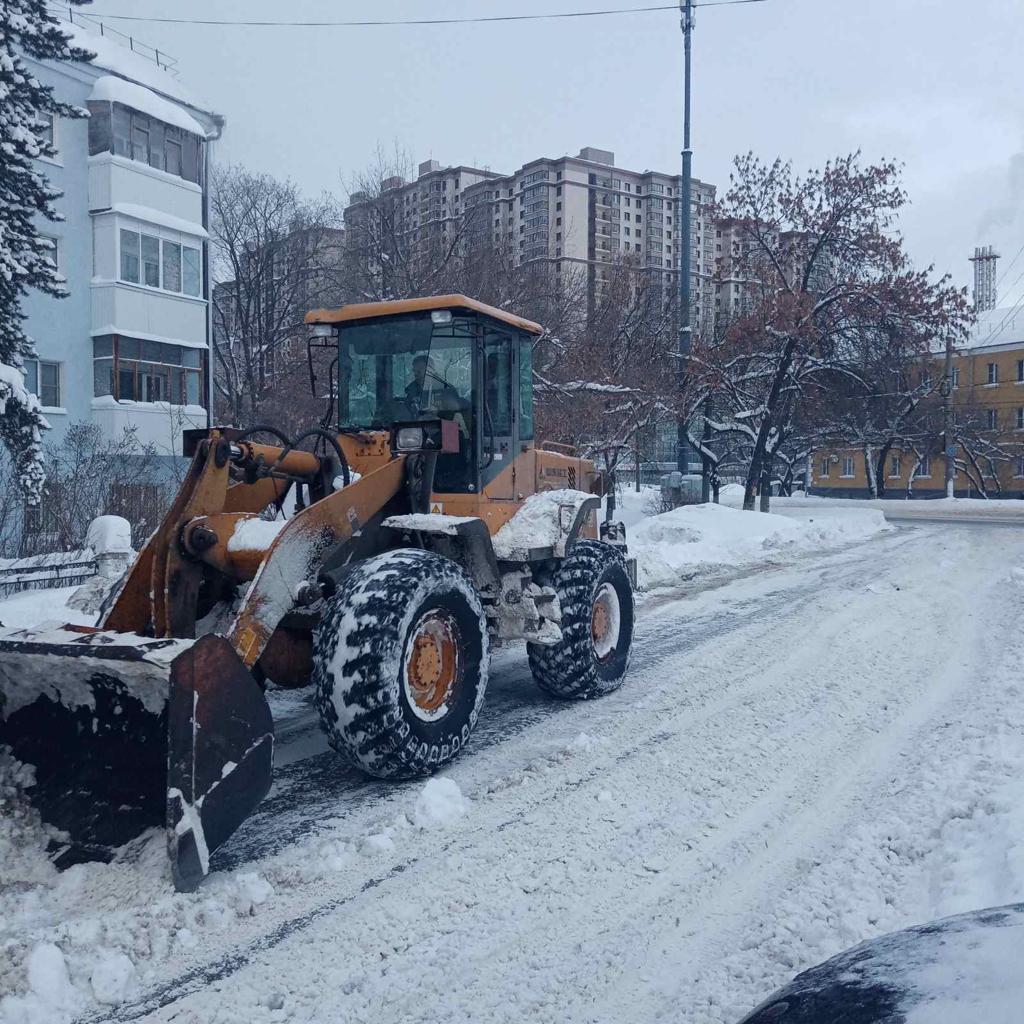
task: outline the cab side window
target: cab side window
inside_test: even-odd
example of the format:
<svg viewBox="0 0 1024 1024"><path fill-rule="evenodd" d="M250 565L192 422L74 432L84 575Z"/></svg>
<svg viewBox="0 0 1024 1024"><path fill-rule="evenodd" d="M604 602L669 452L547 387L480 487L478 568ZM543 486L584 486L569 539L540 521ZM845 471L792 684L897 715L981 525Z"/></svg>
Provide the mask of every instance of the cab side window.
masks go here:
<svg viewBox="0 0 1024 1024"><path fill-rule="evenodd" d="M512 336L508 333L489 328L485 334L483 376L485 404L482 428L485 448L489 446L489 438L510 437L512 430Z"/></svg>
<svg viewBox="0 0 1024 1024"><path fill-rule="evenodd" d="M533 440L533 386L532 363L533 337L527 336L520 341L519 356L519 395L520 399L519 420L519 441Z"/></svg>

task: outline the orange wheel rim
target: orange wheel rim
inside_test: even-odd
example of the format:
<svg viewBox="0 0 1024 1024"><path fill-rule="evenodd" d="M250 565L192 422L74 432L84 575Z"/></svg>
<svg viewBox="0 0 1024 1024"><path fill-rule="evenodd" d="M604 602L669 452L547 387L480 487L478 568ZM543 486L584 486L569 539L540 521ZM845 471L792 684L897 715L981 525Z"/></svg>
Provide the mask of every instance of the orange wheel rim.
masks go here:
<svg viewBox="0 0 1024 1024"><path fill-rule="evenodd" d="M610 658L618 645L621 626L621 612L618 598L614 588L608 583L604 583L598 590L593 601L591 617L591 642L594 653L598 660L604 662Z"/></svg>
<svg viewBox="0 0 1024 1024"><path fill-rule="evenodd" d="M406 663L406 677L408 693L415 710L427 718L439 717L450 701L458 674L458 647L456 626L450 617L440 610L433 610L420 618L411 634Z"/></svg>

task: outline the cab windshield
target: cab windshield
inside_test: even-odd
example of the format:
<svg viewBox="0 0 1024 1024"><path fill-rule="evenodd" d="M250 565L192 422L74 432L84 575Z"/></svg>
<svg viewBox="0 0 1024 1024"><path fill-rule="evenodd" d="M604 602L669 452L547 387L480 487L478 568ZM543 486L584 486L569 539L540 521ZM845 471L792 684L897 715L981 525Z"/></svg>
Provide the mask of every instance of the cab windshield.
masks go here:
<svg viewBox="0 0 1024 1024"><path fill-rule="evenodd" d="M463 438L471 437L472 381L472 334L468 320L454 316L446 323L435 323L430 312L403 317L389 317L342 327L339 339L339 423L344 427L363 429L383 429L400 420L448 418L457 421Z"/></svg>

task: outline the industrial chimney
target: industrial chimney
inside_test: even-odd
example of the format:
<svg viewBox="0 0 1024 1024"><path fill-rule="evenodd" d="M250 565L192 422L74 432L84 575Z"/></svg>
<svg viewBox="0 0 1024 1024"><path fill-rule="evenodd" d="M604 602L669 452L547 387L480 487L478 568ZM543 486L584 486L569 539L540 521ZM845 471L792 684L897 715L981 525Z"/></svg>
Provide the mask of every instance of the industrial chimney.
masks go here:
<svg viewBox="0 0 1024 1024"><path fill-rule="evenodd" d="M999 255L991 245L986 247L976 247L974 255L970 260L974 265L974 304L976 312L982 312L994 309L997 303L996 280L996 271Z"/></svg>

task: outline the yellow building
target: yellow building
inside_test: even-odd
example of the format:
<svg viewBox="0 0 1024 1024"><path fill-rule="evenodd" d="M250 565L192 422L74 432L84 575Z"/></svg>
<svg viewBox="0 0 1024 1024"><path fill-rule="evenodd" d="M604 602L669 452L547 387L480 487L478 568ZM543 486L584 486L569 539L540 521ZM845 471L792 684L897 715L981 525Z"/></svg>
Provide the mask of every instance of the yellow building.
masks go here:
<svg viewBox="0 0 1024 1024"><path fill-rule="evenodd" d="M1024 304L1020 308L992 310L981 314L969 343L958 349L953 361L953 410L958 423L970 422L973 433L980 433L1011 456L992 465L980 464L979 469L989 497L1024 498ZM884 489L886 497L939 497L945 495L945 457L940 434L921 447L922 459L916 452L892 449L885 467ZM834 447L817 450L812 458L810 493L838 497L867 497L872 495L864 450ZM980 491L966 473L958 469L955 480L956 497L980 496ZM941 378L943 371L942 362L930 372ZM958 460L966 457L962 446L957 453ZM872 450L872 463L877 459L878 449Z"/></svg>

